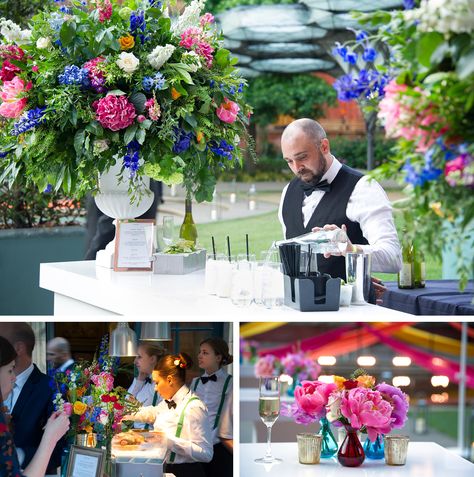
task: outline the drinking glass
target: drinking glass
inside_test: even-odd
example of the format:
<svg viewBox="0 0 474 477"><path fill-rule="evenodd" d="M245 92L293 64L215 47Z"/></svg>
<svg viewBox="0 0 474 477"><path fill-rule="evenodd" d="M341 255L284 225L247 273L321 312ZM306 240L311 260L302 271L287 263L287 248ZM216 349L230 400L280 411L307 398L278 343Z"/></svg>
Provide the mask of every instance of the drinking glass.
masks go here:
<svg viewBox="0 0 474 477"><path fill-rule="evenodd" d="M230 258L225 255L221 255L217 257L217 280L216 293L219 297L228 298L231 296L232 287L233 269L233 264L235 260L235 256Z"/></svg>
<svg viewBox="0 0 474 477"><path fill-rule="evenodd" d="M279 377L261 377L259 383L259 413L263 422L267 427L267 447L265 456L255 460L255 462L264 464L273 463L279 463L283 460L272 456L271 445L271 430L280 413L280 384Z"/></svg>
<svg viewBox="0 0 474 477"><path fill-rule="evenodd" d="M240 306L249 306L253 300L253 277L256 264L254 255L249 255L248 260L247 259L247 255L239 254L237 257L237 262L233 263L231 299L233 304Z"/></svg>
<svg viewBox="0 0 474 477"><path fill-rule="evenodd" d="M163 242L164 242L166 246L170 246L173 242L174 238L174 217L172 216L163 216L162 229L162 234Z"/></svg>
<svg viewBox="0 0 474 477"><path fill-rule="evenodd" d="M261 296L263 305L267 308L270 309L277 307L282 306L284 302L284 281L283 274L281 270L281 263L269 262L263 265L260 272L261 274Z"/></svg>

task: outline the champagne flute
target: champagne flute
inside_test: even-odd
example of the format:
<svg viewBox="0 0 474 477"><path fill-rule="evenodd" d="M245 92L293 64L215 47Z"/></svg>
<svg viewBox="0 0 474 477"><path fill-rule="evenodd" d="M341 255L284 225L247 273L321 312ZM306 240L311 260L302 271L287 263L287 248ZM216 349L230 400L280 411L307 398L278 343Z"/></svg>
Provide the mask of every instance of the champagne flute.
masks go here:
<svg viewBox="0 0 474 477"><path fill-rule="evenodd" d="M174 234L174 217L172 216L163 216L162 234L163 242L164 242L166 246L170 246L173 242Z"/></svg>
<svg viewBox="0 0 474 477"><path fill-rule="evenodd" d="M255 460L255 462L264 464L273 463L280 463L282 460L273 456L271 449L271 430L280 413L280 384L279 377L261 377L259 383L259 413L263 422L267 427L267 447L265 456Z"/></svg>

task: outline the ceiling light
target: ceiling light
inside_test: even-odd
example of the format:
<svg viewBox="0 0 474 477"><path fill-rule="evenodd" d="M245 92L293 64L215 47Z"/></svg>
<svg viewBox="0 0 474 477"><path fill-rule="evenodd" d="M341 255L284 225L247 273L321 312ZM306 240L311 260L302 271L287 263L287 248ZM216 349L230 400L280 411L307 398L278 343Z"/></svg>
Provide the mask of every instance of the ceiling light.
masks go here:
<svg viewBox="0 0 474 477"><path fill-rule="evenodd" d="M332 375L321 375L318 377L318 381L324 383L334 383L334 376Z"/></svg>
<svg viewBox="0 0 474 477"><path fill-rule="evenodd" d="M376 358L373 356L359 356L357 359L357 363L359 366L363 366L367 367L374 366L376 363Z"/></svg>
<svg viewBox="0 0 474 477"><path fill-rule="evenodd" d="M402 367L405 366L410 366L411 364L411 358L406 356L395 356L392 360L393 365Z"/></svg>
<svg viewBox="0 0 474 477"><path fill-rule="evenodd" d="M431 383L433 387L438 387L438 386L446 388L449 384L449 380L448 376L440 375L433 375L431 379Z"/></svg>
<svg viewBox="0 0 474 477"><path fill-rule="evenodd" d="M335 356L319 356L317 360L320 365L325 366L332 366L336 364L336 360L337 361Z"/></svg>
<svg viewBox="0 0 474 477"><path fill-rule="evenodd" d="M392 380L392 382L393 386L398 387L400 387L409 386L411 382L410 378L407 376L395 376Z"/></svg>
<svg viewBox="0 0 474 477"><path fill-rule="evenodd" d="M123 357L131 357L137 355L137 337L135 332L130 328L126 322L120 322L110 335L110 350L109 352L110 356Z"/></svg>
<svg viewBox="0 0 474 477"><path fill-rule="evenodd" d="M171 326L169 322L142 322L141 327L140 340L145 341L171 341Z"/></svg>

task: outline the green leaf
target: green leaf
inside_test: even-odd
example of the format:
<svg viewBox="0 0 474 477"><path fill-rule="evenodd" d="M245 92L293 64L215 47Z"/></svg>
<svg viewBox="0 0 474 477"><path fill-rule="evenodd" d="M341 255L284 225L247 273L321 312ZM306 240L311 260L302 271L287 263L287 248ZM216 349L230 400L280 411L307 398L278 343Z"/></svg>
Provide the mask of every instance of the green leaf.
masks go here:
<svg viewBox="0 0 474 477"><path fill-rule="evenodd" d="M421 36L416 49L417 58L421 65L426 66L424 67L429 68L431 64L430 62L433 52L444 42L444 38L442 34L437 32L430 32Z"/></svg>
<svg viewBox="0 0 474 477"><path fill-rule="evenodd" d="M223 68L227 66L229 62L230 51L226 49L220 49L215 55L215 61L219 66Z"/></svg>
<svg viewBox="0 0 474 477"><path fill-rule="evenodd" d="M113 95L118 96L125 95L126 93L119 89L115 89L108 92L107 95Z"/></svg>
<svg viewBox="0 0 474 477"><path fill-rule="evenodd" d="M74 137L74 147L77 155L80 156L82 153L83 144L85 139L85 131L81 129L82 130L77 131Z"/></svg>
<svg viewBox="0 0 474 477"><path fill-rule="evenodd" d="M153 122L151 120L147 119L140 124L140 128L147 130L152 126Z"/></svg>
<svg viewBox="0 0 474 477"><path fill-rule="evenodd" d="M145 111L145 103L147 99L145 95L143 93L137 92L132 94L129 98L130 102L134 105L137 112L142 113Z"/></svg>
<svg viewBox="0 0 474 477"><path fill-rule="evenodd" d="M61 28L60 33L60 39L63 46L68 46L73 40L76 35L76 24L73 22L64 22Z"/></svg>
<svg viewBox="0 0 474 477"><path fill-rule="evenodd" d="M71 110L70 121L73 126L73 127L77 127L77 112L76 108L74 108Z"/></svg>
<svg viewBox="0 0 474 477"><path fill-rule="evenodd" d="M136 133L136 138L139 144L142 145L143 145L146 137L146 131L143 129L139 129Z"/></svg>
<svg viewBox="0 0 474 477"><path fill-rule="evenodd" d="M95 135L96 136L101 137L103 134L103 128L98 121L94 120L95 121L91 121L86 127L85 130Z"/></svg>
<svg viewBox="0 0 474 477"><path fill-rule="evenodd" d="M474 47L471 47L470 49L463 53L458 62L456 66L456 71L459 76L461 80L467 79L468 77L474 73Z"/></svg>
<svg viewBox="0 0 474 477"><path fill-rule="evenodd" d="M193 129L197 128L197 121L195 117L191 115L187 115L185 116L185 120Z"/></svg>
<svg viewBox="0 0 474 477"><path fill-rule="evenodd" d="M135 122L135 124L133 124L127 128L124 134L124 144L127 145L135 138L136 131L137 131L138 126Z"/></svg>

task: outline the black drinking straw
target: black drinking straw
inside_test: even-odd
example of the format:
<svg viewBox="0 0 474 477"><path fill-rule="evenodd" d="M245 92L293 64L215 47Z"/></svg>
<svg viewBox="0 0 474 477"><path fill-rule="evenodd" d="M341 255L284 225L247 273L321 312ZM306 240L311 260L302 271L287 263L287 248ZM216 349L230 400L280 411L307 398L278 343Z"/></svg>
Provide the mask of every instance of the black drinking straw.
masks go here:
<svg viewBox="0 0 474 477"><path fill-rule="evenodd" d="M312 245L308 244L308 259L306 271L306 276L309 277L310 275L311 260L312 256L311 250L311 246Z"/></svg>
<svg viewBox="0 0 474 477"><path fill-rule="evenodd" d="M228 255L228 259L230 263L231 261L231 256L230 239L228 235L227 237L227 241Z"/></svg>
<svg viewBox="0 0 474 477"><path fill-rule="evenodd" d="M212 246L214 260L216 260L216 252L215 241L214 236L211 236Z"/></svg>
<svg viewBox="0 0 474 477"><path fill-rule="evenodd" d="M249 238L247 233L246 235L246 247L247 261L249 261Z"/></svg>

